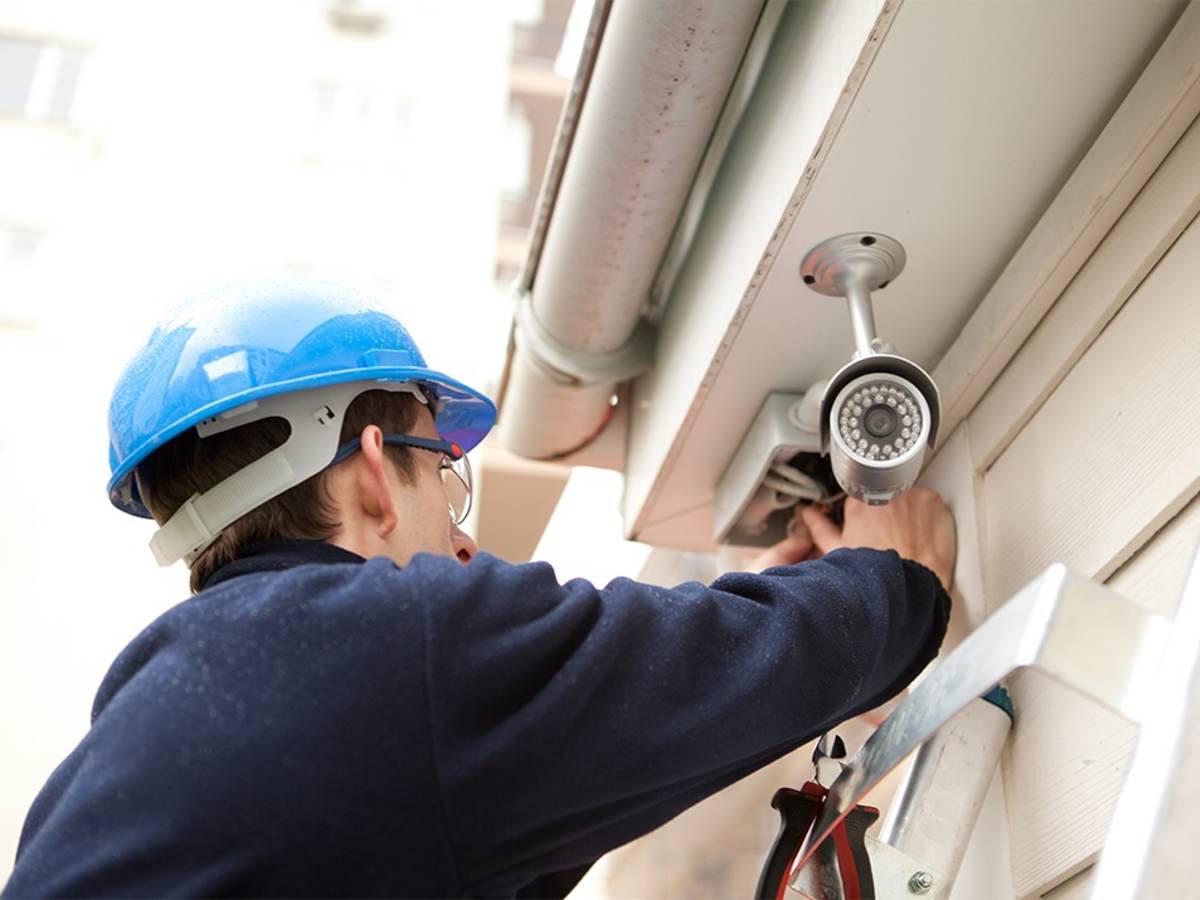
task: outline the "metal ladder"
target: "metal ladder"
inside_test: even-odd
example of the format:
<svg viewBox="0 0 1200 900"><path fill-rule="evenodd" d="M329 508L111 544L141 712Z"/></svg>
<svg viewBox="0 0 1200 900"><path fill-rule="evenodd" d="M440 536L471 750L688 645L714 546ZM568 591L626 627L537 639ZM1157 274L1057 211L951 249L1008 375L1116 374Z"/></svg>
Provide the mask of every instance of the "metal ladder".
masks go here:
<svg viewBox="0 0 1200 900"><path fill-rule="evenodd" d="M1180 896L1179 878L1197 866L1190 864L1200 809L1200 778L1190 778L1176 791L1190 749L1200 753L1200 551L1193 559L1174 622L1141 608L1110 589L1054 564L1006 603L944 659L900 703L834 779L779 897L855 900L837 875L827 840L880 780L917 750L879 839L867 838L876 900L923 895L932 898L948 897L1009 729L1004 714L980 698L1020 668L1035 668L1142 727L1133 760L1099 864L1093 900Z"/></svg>

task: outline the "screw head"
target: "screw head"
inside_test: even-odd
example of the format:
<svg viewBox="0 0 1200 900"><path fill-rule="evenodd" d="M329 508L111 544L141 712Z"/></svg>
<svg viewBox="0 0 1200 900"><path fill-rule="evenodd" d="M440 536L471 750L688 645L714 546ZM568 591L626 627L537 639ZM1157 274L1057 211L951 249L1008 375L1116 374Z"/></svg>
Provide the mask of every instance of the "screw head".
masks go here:
<svg viewBox="0 0 1200 900"><path fill-rule="evenodd" d="M931 873L924 871L917 871L910 878L908 884L909 891L914 894L925 894L931 889L934 883L934 879Z"/></svg>

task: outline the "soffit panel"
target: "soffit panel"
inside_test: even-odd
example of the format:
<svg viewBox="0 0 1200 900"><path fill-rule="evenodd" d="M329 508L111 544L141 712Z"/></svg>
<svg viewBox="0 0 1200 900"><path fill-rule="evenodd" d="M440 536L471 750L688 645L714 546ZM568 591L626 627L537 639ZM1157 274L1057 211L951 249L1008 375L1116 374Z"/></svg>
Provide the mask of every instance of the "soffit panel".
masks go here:
<svg viewBox="0 0 1200 900"><path fill-rule="evenodd" d="M879 334L931 371L1120 102L1178 16L1183 5L1163 2L982 4L911 2L901 5L885 34L829 147L777 253L766 261L758 293L724 300L726 312L718 346L688 351L699 333L712 331L713 304L701 303L706 283L694 273L712 267L721 228L705 223L682 275L661 332L660 369L637 385L631 425L625 527L651 544L700 549L711 545L713 489L767 393L777 390L802 390L845 363L852 349L844 303L811 292L798 280L799 263L808 249L828 236L855 230L883 231L902 241L909 255L904 275L875 297ZM730 215L737 199L722 196L720 183L706 216ZM778 75L763 81L763 91L795 88ZM738 136L761 139L770 130L748 118L753 134ZM718 181L740 179L733 157ZM792 187L810 160L797 157ZM751 273L737 272L740 291L752 280ZM776 201L782 213L791 198Z"/></svg>

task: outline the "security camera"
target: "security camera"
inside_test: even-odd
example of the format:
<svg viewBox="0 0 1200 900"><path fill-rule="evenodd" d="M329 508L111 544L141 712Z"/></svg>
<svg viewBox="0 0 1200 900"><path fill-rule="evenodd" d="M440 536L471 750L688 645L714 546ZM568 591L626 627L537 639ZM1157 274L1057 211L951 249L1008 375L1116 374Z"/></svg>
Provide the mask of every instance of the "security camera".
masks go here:
<svg viewBox="0 0 1200 900"><path fill-rule="evenodd" d="M895 353L891 345L877 336L870 292L884 288L903 271L906 256L900 243L882 234L862 232L835 237L810 250L800 267L804 283L820 293L844 299L849 310L855 350L851 359L827 382L812 383L804 393L777 392L769 394L714 489L714 539L721 544L768 546L786 536L798 503L826 507L837 516L836 502L846 495L879 506L913 486L938 432L940 413L939 391L930 376L916 363Z"/></svg>
<svg viewBox="0 0 1200 900"><path fill-rule="evenodd" d="M882 505L912 487L935 440L940 418L940 397L932 378L917 364L894 353L891 345L877 337L870 292L886 287L903 269L906 257L902 246L892 238L877 233L855 233L835 237L814 247L806 256L800 269L804 283L817 292L847 300L855 346L854 358L831 378L821 400L820 435L822 451L829 455L834 478L847 494L873 505Z"/></svg>

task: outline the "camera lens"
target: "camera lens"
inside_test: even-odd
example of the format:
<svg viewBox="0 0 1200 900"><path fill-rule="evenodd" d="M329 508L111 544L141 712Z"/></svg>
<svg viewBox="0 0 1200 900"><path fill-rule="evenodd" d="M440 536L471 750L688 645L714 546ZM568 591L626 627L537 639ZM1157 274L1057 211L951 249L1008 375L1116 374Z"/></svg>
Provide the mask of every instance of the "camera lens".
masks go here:
<svg viewBox="0 0 1200 900"><path fill-rule="evenodd" d="M822 400L821 443L828 453L834 477L847 495L871 504L884 504L910 488L917 480L937 430L940 403L936 385L920 367L898 356L882 354L856 359L842 368L827 385Z"/></svg>
<svg viewBox="0 0 1200 900"><path fill-rule="evenodd" d="M915 446L922 428L920 405L907 384L893 379L881 379L863 382L844 394L836 426L848 450L862 459L885 461L902 456Z"/></svg>
<svg viewBox="0 0 1200 900"><path fill-rule="evenodd" d="M894 432L898 424L898 419L896 413L886 405L878 405L866 410L864 417L864 426L867 432L878 438L886 438Z"/></svg>

